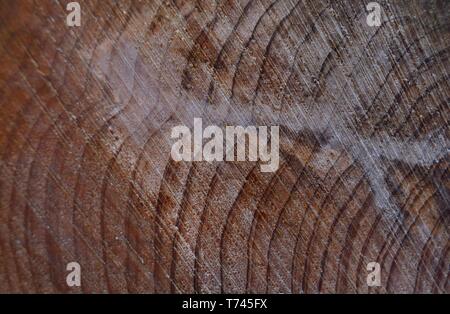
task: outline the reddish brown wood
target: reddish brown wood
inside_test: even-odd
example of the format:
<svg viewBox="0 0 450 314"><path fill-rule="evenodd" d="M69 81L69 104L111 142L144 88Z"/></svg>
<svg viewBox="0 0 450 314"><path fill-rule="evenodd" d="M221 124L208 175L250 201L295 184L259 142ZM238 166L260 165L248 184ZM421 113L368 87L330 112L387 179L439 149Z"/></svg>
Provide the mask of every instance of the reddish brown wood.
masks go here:
<svg viewBox="0 0 450 314"><path fill-rule="evenodd" d="M147 292L151 293L220 292L322 293L345 292L393 293L414 292L449 293L449 176L448 172L449 60L449 1L379 1L383 8L383 23L379 28L366 25L365 1L267 0L81 1L82 27L66 27L66 1L4 0L0 2L0 292ZM180 124L191 125L194 117L202 117L205 124L230 125L280 125L280 167L276 173L262 173L256 162L174 162L170 157L170 128ZM66 263L78 261L82 269L82 287L66 286ZM382 287L368 288L366 264L374 261L381 263Z"/></svg>

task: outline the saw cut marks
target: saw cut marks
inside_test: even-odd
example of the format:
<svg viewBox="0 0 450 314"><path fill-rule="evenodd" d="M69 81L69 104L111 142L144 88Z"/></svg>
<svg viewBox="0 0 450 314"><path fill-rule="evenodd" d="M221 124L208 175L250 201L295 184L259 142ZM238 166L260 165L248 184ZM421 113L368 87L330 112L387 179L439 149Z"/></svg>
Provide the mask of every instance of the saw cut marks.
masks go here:
<svg viewBox="0 0 450 314"><path fill-rule="evenodd" d="M366 22L366 1L266 0L81 1L81 27L66 27L66 1L0 1L0 292L211 293L449 293L449 93L450 2L446 1L378 1L383 10L381 27L369 27ZM175 162L171 157L171 129L179 124L191 127L195 118L202 118L203 125L280 126L280 162L277 172L260 172L261 162ZM81 287L66 286L66 265L72 261L81 264ZM368 287L366 265L371 262L380 263L381 287Z"/></svg>

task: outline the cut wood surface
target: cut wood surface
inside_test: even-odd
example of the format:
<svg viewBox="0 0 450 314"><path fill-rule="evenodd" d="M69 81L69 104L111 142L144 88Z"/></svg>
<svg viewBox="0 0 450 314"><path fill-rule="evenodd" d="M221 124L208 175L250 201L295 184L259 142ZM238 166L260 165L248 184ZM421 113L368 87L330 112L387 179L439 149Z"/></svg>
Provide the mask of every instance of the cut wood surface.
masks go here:
<svg viewBox="0 0 450 314"><path fill-rule="evenodd" d="M407 292L450 293L449 274L449 96L450 1L380 1L382 26L368 26L365 0L263 0L81 1L81 27L66 26L67 0L0 0L0 292L235 293L253 292L266 293L403 293ZM180 124L191 128L195 117L203 119L203 125L280 126L280 166L276 172L260 172L260 162L175 162L171 157L171 129ZM81 267L81 287L66 286L66 264L77 261ZM380 263L381 287L367 287L367 266L371 262Z"/></svg>

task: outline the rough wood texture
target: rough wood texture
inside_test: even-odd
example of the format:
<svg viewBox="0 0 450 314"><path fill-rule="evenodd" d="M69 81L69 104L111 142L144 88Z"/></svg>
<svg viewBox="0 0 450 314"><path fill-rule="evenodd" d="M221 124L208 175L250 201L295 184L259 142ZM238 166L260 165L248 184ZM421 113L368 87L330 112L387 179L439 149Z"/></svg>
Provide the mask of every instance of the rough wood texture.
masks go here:
<svg viewBox="0 0 450 314"><path fill-rule="evenodd" d="M0 292L268 292L299 293L336 292L422 292L449 293L449 192L448 153L450 1L381 1L383 24L379 27L368 27L364 1L266 0L81 1L82 27L66 27L66 0L0 0L0 209ZM280 125L280 167L276 173L261 173L256 162L175 162L170 158L171 128L179 124L192 125L194 117L202 117L204 125ZM82 284L79 289L66 286L66 263L78 261L82 268ZM366 264L373 261L381 263L382 287L368 288Z"/></svg>

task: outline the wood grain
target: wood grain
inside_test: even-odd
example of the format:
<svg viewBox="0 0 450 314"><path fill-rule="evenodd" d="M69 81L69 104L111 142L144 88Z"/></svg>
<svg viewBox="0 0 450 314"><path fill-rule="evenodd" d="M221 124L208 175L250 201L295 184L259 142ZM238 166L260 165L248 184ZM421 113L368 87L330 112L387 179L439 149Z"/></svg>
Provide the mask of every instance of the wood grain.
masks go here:
<svg viewBox="0 0 450 314"><path fill-rule="evenodd" d="M0 0L0 292L89 293L93 292L172 293L335 293L449 293L449 104L449 1L378 1L383 9L381 27L369 27L366 23L366 1L264 0L81 1L82 27L66 27L66 0ZM274 173L261 173L258 162L174 162L170 157L172 127L182 124L192 126L194 117L202 117L204 125L280 125L280 168ZM66 286L66 263L77 261L82 269L82 287ZM381 264L382 287L367 287L367 263L374 261Z"/></svg>

